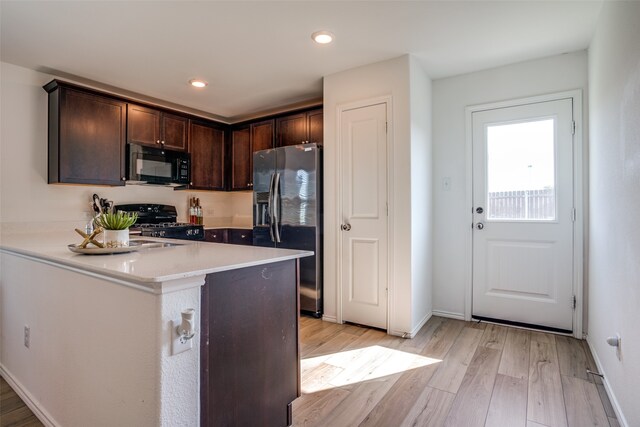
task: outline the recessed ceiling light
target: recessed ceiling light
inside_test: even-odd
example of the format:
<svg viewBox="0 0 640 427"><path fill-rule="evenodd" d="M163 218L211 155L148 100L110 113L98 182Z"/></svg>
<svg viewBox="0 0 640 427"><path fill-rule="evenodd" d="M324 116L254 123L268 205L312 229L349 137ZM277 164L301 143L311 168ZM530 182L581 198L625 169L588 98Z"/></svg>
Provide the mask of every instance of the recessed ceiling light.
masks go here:
<svg viewBox="0 0 640 427"><path fill-rule="evenodd" d="M208 84L206 81L198 79L192 79L188 82L193 86L199 88L203 88L207 86Z"/></svg>
<svg viewBox="0 0 640 427"><path fill-rule="evenodd" d="M318 31L313 33L311 37L316 43L321 44L327 44L332 42L334 38L334 36L331 32L325 31Z"/></svg>

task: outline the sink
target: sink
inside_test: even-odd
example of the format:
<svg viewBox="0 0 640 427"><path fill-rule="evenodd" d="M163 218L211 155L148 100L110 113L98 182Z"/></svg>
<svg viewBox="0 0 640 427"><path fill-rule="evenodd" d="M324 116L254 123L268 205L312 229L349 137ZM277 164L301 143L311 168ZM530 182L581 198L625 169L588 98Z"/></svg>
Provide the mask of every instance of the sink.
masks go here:
<svg viewBox="0 0 640 427"><path fill-rule="evenodd" d="M134 242L141 245L142 248L166 248L170 247L183 246L184 244L179 243L165 242L161 242L149 240L137 239L132 239L131 242Z"/></svg>

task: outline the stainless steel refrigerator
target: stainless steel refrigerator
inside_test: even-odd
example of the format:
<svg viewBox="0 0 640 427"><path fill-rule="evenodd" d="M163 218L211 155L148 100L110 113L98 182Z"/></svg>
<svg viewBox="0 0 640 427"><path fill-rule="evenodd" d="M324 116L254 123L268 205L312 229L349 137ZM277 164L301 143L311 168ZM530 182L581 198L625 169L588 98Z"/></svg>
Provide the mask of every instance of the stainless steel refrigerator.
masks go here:
<svg viewBox="0 0 640 427"><path fill-rule="evenodd" d="M315 252L315 256L300 258L300 300L301 310L317 317L321 316L323 308L322 297L322 261L323 225L322 208L322 147L317 144L303 144L254 152L253 158L253 214L254 218L253 239L254 245L291 249L307 250Z"/></svg>

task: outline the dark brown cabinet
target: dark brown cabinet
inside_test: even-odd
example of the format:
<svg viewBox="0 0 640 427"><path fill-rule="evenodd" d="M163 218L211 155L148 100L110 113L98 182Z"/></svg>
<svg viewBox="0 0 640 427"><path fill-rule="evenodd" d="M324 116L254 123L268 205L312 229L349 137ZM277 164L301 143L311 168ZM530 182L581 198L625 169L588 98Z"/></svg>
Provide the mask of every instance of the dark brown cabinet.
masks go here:
<svg viewBox="0 0 640 427"><path fill-rule="evenodd" d="M287 426L292 424L291 402L300 396L300 357L298 336L299 312L299 298L298 263L296 259L215 273L207 275L201 291L200 358L201 375L200 382L201 425L210 427L225 426Z"/></svg>
<svg viewBox="0 0 640 427"><path fill-rule="evenodd" d="M189 120L185 117L172 114L134 104L128 104L127 133L127 142L149 146L166 148L171 150L182 151L186 151L188 147L188 124Z"/></svg>
<svg viewBox="0 0 640 427"><path fill-rule="evenodd" d="M189 132L191 163L191 188L207 190L225 190L225 131L223 127L206 122L190 121Z"/></svg>
<svg viewBox="0 0 640 427"><path fill-rule="evenodd" d="M191 159L191 176L189 188L205 190L253 190L253 152L283 146L304 143L321 143L323 138L323 108L274 115L232 126L167 109L54 79L43 88L49 93L49 183L69 183L99 185L124 185L126 178L126 143L190 152Z"/></svg>
<svg viewBox="0 0 640 427"><path fill-rule="evenodd" d="M253 245L253 233L251 229L220 228L222 229L213 229L205 230L205 241L209 242L234 244L243 245Z"/></svg>
<svg viewBox="0 0 640 427"><path fill-rule="evenodd" d="M209 242L218 243L227 243L227 229L210 229L205 231L205 241Z"/></svg>
<svg viewBox="0 0 640 427"><path fill-rule="evenodd" d="M276 143L277 147L307 143L323 143L323 109L317 109L309 111L281 117L276 120Z"/></svg>
<svg viewBox="0 0 640 427"><path fill-rule="evenodd" d="M232 175L231 190L250 190L253 186L253 153L257 151L273 148L274 144L274 139L275 121L271 119L244 125L233 130L231 146L232 154Z"/></svg>
<svg viewBox="0 0 640 427"><path fill-rule="evenodd" d="M55 79L44 87L49 94L48 155L48 183L65 183L107 185L124 185L125 173L125 149L126 103L115 99L79 89L71 85L67 86Z"/></svg>
<svg viewBox="0 0 640 427"><path fill-rule="evenodd" d="M231 244L246 245L252 245L253 241L252 230L244 229L236 229L230 228L232 229L228 229L228 239L227 243Z"/></svg>
<svg viewBox="0 0 640 427"><path fill-rule="evenodd" d="M250 126L244 127L232 130L231 137L231 190L245 190L251 188L252 173L251 160L252 155L251 144L251 135Z"/></svg>
<svg viewBox="0 0 640 427"><path fill-rule="evenodd" d="M323 144L323 110L322 108L310 111L307 114L308 140L309 143L314 143Z"/></svg>

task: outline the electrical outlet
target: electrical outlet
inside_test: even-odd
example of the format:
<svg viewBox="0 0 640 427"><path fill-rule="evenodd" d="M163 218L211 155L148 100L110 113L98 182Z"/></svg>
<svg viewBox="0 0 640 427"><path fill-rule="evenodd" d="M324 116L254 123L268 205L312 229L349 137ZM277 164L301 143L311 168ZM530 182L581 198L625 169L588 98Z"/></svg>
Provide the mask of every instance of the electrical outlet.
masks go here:
<svg viewBox="0 0 640 427"><path fill-rule="evenodd" d="M26 348L30 348L30 327L27 325L25 325L24 328L24 345Z"/></svg>
<svg viewBox="0 0 640 427"><path fill-rule="evenodd" d="M171 355L176 355L180 353L184 352L193 348L193 342L194 338L184 341L181 340L179 335L177 334L176 329L182 323L182 319L177 319L171 322L171 331L173 339L172 340L172 350Z"/></svg>

